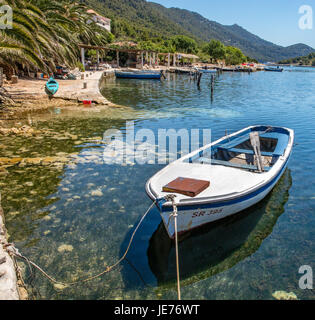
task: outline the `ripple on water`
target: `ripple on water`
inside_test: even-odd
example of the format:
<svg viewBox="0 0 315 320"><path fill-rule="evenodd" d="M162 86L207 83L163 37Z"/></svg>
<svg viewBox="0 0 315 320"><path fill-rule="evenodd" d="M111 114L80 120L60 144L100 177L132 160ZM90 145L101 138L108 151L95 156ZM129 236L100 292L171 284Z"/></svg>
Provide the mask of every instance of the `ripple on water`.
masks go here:
<svg viewBox="0 0 315 320"><path fill-rule="evenodd" d="M254 124L281 125L295 129L297 143L289 166L292 185L280 184L266 201L254 208L246 223L232 220L225 225L209 228L192 240L182 243L189 261L189 252L197 253L204 247L198 243L197 239L215 239L215 234L224 235L231 229L236 238L226 242L220 237L221 244L232 248L230 252L213 251L209 261L200 262L199 270L183 279L182 295L187 299L272 299L275 292L292 292L300 299L315 299L312 292L298 289L298 267L314 262L314 231L315 187L312 174L315 166L313 159L315 134L313 129L315 117L314 94L315 72L302 72L298 68L283 73L225 74L216 79L213 102L210 98L210 77L204 76L200 90L187 76L169 75L167 81L109 81L103 88L103 94L115 103L132 107L131 113L124 110L114 114L86 115L74 118L71 114L61 115L50 114L36 117L35 126L46 131L41 137L0 137L1 157L21 157L34 158L72 155L72 160L61 167L34 165L22 167L15 166L6 168L7 173L0 175L1 192L10 238L22 252L59 280L69 281L96 274L117 261L125 250L130 236L141 216L150 204L144 190L146 180L163 167L157 164L124 166L105 164L102 160L104 146L99 141L107 129L116 128L126 132L125 120L135 120L135 129L146 128L151 129L156 133L158 129L211 128L213 139L221 137L227 129L229 133ZM157 210L153 209L136 238L127 261L111 273L86 285L56 288L44 278L36 276L36 285L43 299L176 299L176 291L173 286L163 286L159 284L161 274L152 269L152 244L158 245L163 239L155 236L161 221ZM162 259L154 264L163 271ZM170 262L172 267L174 262L171 255ZM183 270L189 271L189 264ZM240 246L234 247L241 239Z"/></svg>

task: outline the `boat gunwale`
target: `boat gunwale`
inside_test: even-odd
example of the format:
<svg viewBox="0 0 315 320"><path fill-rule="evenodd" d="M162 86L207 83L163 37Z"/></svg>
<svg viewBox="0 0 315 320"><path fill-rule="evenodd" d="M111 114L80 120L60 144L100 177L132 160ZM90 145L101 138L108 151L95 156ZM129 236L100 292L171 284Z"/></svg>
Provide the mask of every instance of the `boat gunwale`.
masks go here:
<svg viewBox="0 0 315 320"><path fill-rule="evenodd" d="M288 132L289 139L284 153L279 158L269 172L257 173L258 174L263 175L261 174L268 175L266 179L252 187L249 188L239 193L236 192L232 194L237 194L237 196L227 197L225 195L213 197L206 197L201 200L201 198L187 199L183 199L177 203L178 208L179 207L187 206L190 207L198 205L204 205L211 204L222 203L235 200L239 198L245 197L263 188L275 179L282 171L287 164L290 158L293 146L294 136L294 131L291 129L283 127L279 127L269 126L273 128L283 129ZM164 168L157 173L157 174L150 178L146 184L146 191L151 200L155 201L159 199L158 195L152 189L150 185L153 178L164 173L171 166L177 163L182 162L187 159L217 144L226 139L231 137L236 136L248 130L255 128L264 127L269 127L264 125L257 125L245 128L230 135L222 137L214 142L203 147L175 161ZM172 207L172 205L169 201L163 204L163 207ZM236 170L241 170L234 168L230 168Z"/></svg>

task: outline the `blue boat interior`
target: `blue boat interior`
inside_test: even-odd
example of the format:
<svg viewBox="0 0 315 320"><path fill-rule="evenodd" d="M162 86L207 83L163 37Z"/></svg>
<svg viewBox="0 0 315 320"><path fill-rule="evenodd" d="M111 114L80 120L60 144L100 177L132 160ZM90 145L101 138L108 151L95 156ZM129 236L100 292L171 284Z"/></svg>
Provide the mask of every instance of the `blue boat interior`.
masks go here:
<svg viewBox="0 0 315 320"><path fill-rule="evenodd" d="M59 88L59 84L55 79L51 78L47 81L45 88L48 94L54 95L58 90Z"/></svg>
<svg viewBox="0 0 315 320"><path fill-rule="evenodd" d="M268 172L280 157L284 154L289 142L289 131L283 128L262 126L258 126L247 130L233 137L228 137L219 143L206 150L200 152L196 155L188 159L188 163L196 163L227 166L252 171L258 171L258 169L255 158L255 153L250 140L250 133L255 131L259 133L262 159L263 161L264 172Z"/></svg>

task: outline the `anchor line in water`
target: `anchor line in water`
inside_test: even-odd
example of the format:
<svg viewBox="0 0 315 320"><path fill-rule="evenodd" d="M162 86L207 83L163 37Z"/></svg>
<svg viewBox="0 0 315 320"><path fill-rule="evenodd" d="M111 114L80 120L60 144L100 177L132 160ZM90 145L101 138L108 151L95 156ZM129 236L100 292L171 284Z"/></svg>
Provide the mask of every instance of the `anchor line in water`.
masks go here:
<svg viewBox="0 0 315 320"><path fill-rule="evenodd" d="M134 231L130 239L129 243L125 252L121 258L113 265L108 267L103 271L93 276L80 280L72 282L66 282L58 281L51 276L47 273L39 266L21 254L17 248L15 247L13 243L9 243L4 245L4 249L10 254L25 261L28 265L30 269L31 275L33 274L32 267L38 270L49 280L53 283L58 284L65 286L69 286L90 281L95 279L111 271L121 263L126 257L129 251L135 235L145 218L151 210L156 203L156 201L154 201L142 217Z"/></svg>

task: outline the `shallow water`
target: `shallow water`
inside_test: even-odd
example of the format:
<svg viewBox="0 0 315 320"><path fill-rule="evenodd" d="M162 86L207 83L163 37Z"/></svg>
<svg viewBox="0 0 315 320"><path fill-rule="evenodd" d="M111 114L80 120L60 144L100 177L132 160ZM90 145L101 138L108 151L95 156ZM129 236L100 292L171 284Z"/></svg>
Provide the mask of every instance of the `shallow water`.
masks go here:
<svg viewBox="0 0 315 320"><path fill-rule="evenodd" d="M126 131L126 120L134 120L136 131L142 128L151 129L155 132L159 129L211 129L213 141L228 132L233 132L254 124L285 126L295 130L297 144L284 177L268 197L256 206L241 214L193 233L180 243L180 261L182 273L182 299L273 299L272 293L279 290L292 291L301 299L315 299L313 291L299 289L299 267L303 265L314 266L315 186L313 175L315 165L311 155L313 151L315 114L314 92L315 76L314 69L288 69L282 73L224 74L216 78L213 101L210 97L210 75L203 75L200 90L188 75L168 75L167 81L108 80L103 87L103 94L114 103L132 107L134 111L119 115L87 114L79 118L68 115L64 117L54 110L49 114L38 117L32 116L34 126L40 129L51 130L42 136L29 137L0 137L0 157L24 157L31 158L73 154L73 160L64 166L15 166L7 169L9 174L0 176L2 201L10 236L21 252L60 281L71 281L96 274L117 261L124 252L136 225L151 203L145 193L145 182L164 165L157 164L109 165L102 161L104 145L101 141L104 131L114 128ZM126 260L112 272L90 282L58 290L37 272L33 283L37 299L176 299L174 247L165 234L158 212L154 208L139 230Z"/></svg>

